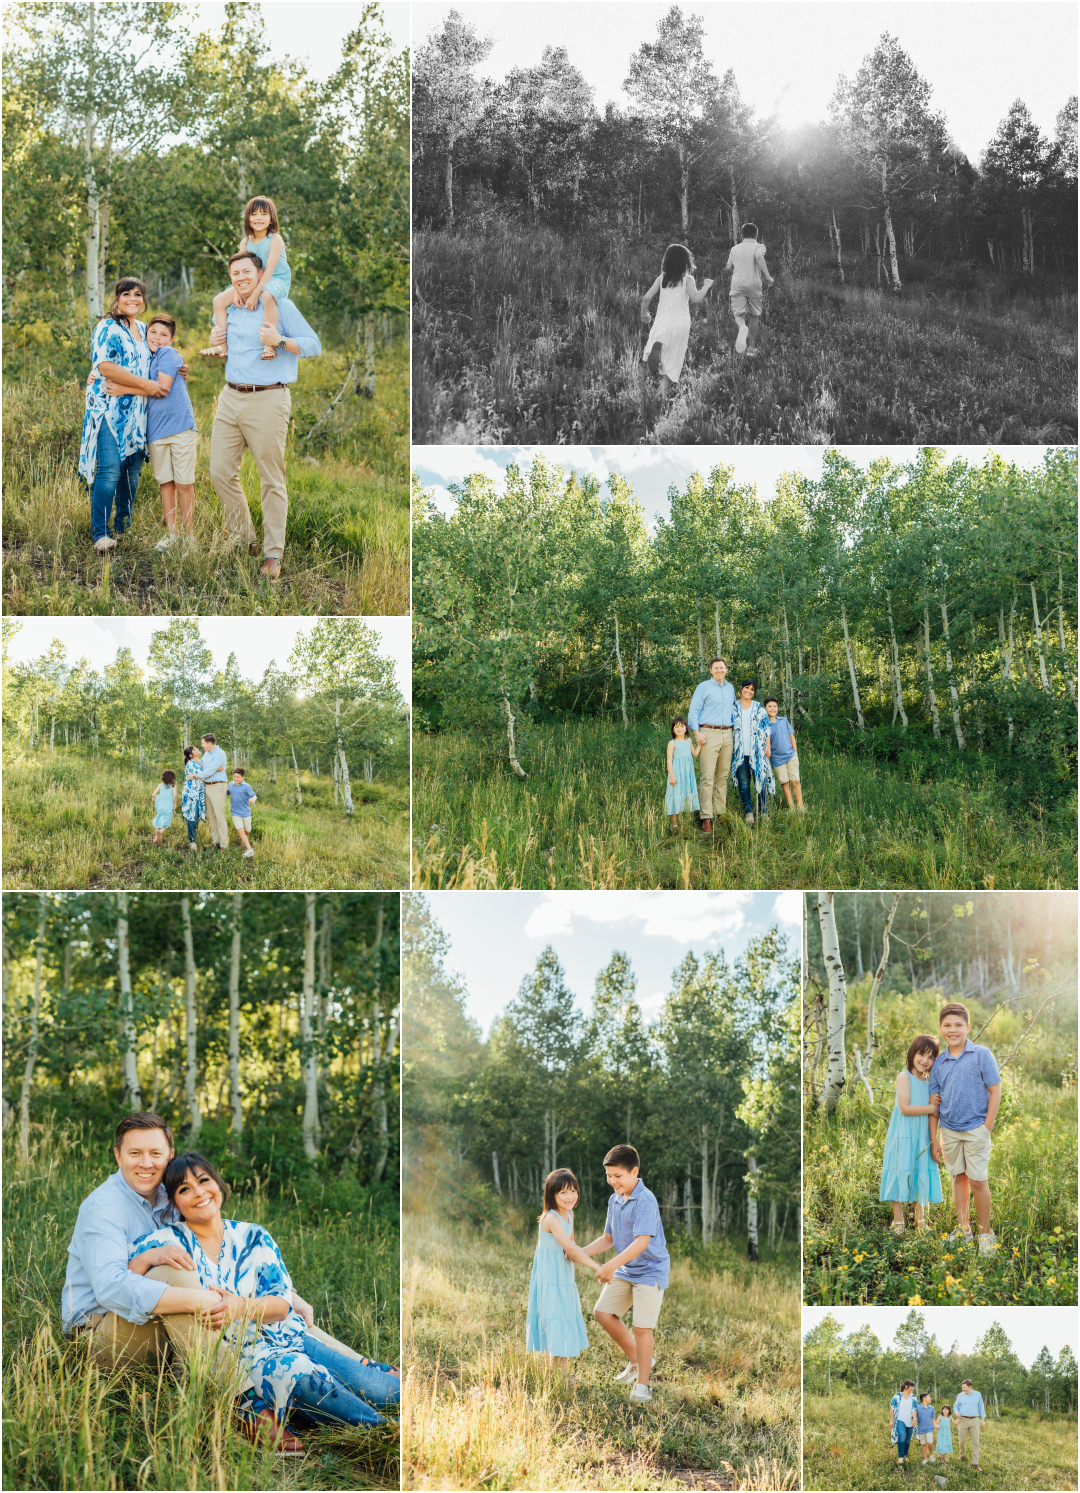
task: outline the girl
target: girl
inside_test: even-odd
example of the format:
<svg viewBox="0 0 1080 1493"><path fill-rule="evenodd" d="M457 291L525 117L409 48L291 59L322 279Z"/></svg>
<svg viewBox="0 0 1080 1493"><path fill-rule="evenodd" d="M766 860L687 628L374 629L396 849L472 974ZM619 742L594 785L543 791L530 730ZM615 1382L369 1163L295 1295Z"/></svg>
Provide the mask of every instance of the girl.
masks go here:
<svg viewBox="0 0 1080 1493"><path fill-rule="evenodd" d="M754 824L754 797L751 793L751 783L755 789L757 806L761 815L767 812L769 797L775 787L770 761L771 751L770 722L765 708L754 699L756 684L751 680L744 680L740 687L740 694L734 711L731 774L740 794L744 810L745 823Z"/></svg>
<svg viewBox="0 0 1080 1493"><path fill-rule="evenodd" d="M230 305L243 306L250 311L255 311L261 297L264 317L277 331L279 323L278 301L288 295L291 284L291 270L287 263L284 242L280 233L276 208L272 200L266 197L255 197L246 204L244 215L244 230L238 250L254 253L263 267L258 283L246 301L242 301L238 292L232 287L215 296L213 302L215 323L219 330L227 332L227 310ZM227 357L227 347L209 347L202 352L204 356ZM277 349L264 347L260 358L272 359L277 357Z"/></svg>
<svg viewBox="0 0 1080 1493"><path fill-rule="evenodd" d="M900 1238L905 1234L904 1205L909 1200L915 1202L915 1227L924 1228L923 1208L927 1203L943 1201L939 1171L930 1154L929 1115L939 1113L940 1096L929 1096L928 1075L939 1050L938 1040L929 1034L919 1034L909 1045L904 1070L897 1076L895 1084L896 1097L885 1142L879 1200L891 1202L893 1215L891 1230Z"/></svg>
<svg viewBox="0 0 1080 1493"><path fill-rule="evenodd" d="M680 376L687 348L691 322L690 305L702 302L714 281L706 278L699 292L695 280L695 263L689 249L680 244L670 244L664 253L661 271L642 299L641 321L648 334L642 359L652 373L662 372L661 387L665 397L671 394ZM659 299L656 316L650 325L648 306L659 291Z"/></svg>
<svg viewBox="0 0 1080 1493"><path fill-rule="evenodd" d="M153 821L154 833L153 845L163 845L163 831L171 826L172 816L177 806L176 774L171 770L165 770L162 774L161 783L152 796L155 812Z"/></svg>
<svg viewBox="0 0 1080 1493"><path fill-rule="evenodd" d="M181 804L181 810L187 826L189 851L197 850L197 831L199 820L206 820L205 791L204 782L197 766L201 754L195 746L187 746L184 751L185 771L185 779Z"/></svg>
<svg viewBox="0 0 1080 1493"><path fill-rule="evenodd" d="M908 1380L903 1383L899 1392L893 1396L890 1405L891 1442L896 1446L899 1468L903 1471L917 1417L913 1392L915 1387L912 1381Z"/></svg>
<svg viewBox="0 0 1080 1493"><path fill-rule="evenodd" d="M689 738L687 719L681 715L672 720L671 738L667 745L667 787L665 805L673 829L678 828L680 815L686 806L698 811L699 804L693 760L699 756L701 749L694 738Z"/></svg>
<svg viewBox="0 0 1080 1493"><path fill-rule="evenodd" d="M943 1404L940 1408L939 1415L935 1423L937 1433L936 1453L943 1463L947 1462L947 1458L953 1449L951 1427L951 1405Z"/></svg>
<svg viewBox="0 0 1080 1493"><path fill-rule="evenodd" d="M539 1233L530 1280L526 1340L526 1351L548 1353L557 1369L567 1373L570 1358L575 1358L589 1346L575 1278L573 1260L598 1273L600 1267L573 1242L573 1210L581 1192L576 1177L568 1169L558 1169L548 1174L544 1184L544 1210L539 1219Z"/></svg>

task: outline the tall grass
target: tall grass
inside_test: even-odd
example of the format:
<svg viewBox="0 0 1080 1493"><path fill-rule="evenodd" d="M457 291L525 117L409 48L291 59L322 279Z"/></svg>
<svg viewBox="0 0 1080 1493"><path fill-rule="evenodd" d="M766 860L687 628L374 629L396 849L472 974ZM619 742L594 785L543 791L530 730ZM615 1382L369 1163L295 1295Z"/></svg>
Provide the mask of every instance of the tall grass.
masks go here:
<svg viewBox="0 0 1080 1493"><path fill-rule="evenodd" d="M939 277L894 297L869 285L839 285L827 266L781 274L766 303L761 358L752 363L733 355L735 330L721 283L695 317L686 365L673 403L664 408L655 390L642 397L640 299L659 269L666 239L621 237L592 226L572 238L544 226L523 226L493 216L477 228L417 231L413 238L414 284L413 438L416 443L750 443L1052 443L1076 438L1076 295L1009 301L989 287L965 296ZM702 276L718 277L728 246L700 235L692 241Z"/></svg>
<svg viewBox="0 0 1080 1493"><path fill-rule="evenodd" d="M1046 815L1026 810L989 768L971 782L913 780L893 765L858 759L799 742L807 814L788 812L779 793L765 818L752 828L744 824L736 788L729 786L727 818L714 820L714 835L704 837L688 813L673 833L664 809L663 728L642 724L626 730L605 720L583 720L531 728L525 762L529 776L521 781L475 737L460 732L415 736L413 762L413 877L416 887L769 888L840 886L1055 888L1076 886L1075 799Z"/></svg>
<svg viewBox="0 0 1080 1493"><path fill-rule="evenodd" d="M962 1464L954 1451L946 1464L936 1463L923 1471L921 1451L913 1441L906 1474L898 1470L895 1448L889 1442L888 1403L892 1390L874 1396L838 1386L827 1395L806 1393L803 1406L803 1486L807 1489L842 1490L884 1490L917 1487L935 1490L934 1476L946 1475L949 1488L992 1490L1072 1490L1077 1488L1076 1417L1040 1414L1023 1407L1003 1411L1000 1420L989 1419L981 1434L981 1473L973 1472L968 1449Z"/></svg>
<svg viewBox="0 0 1080 1493"><path fill-rule="evenodd" d="M9 739L4 748L4 886L9 889L203 888L392 890L406 885L409 805L407 784L355 784L353 817L334 805L332 779L301 771L302 806L295 807L293 778L282 771L275 785L257 765L248 775L260 801L253 806L253 860L246 860L230 823L230 850L214 852L205 821L198 829L199 852L188 852L186 823L177 812L160 848L152 845L152 778L122 760L91 760L80 748L67 752L29 751Z"/></svg>
<svg viewBox="0 0 1080 1493"><path fill-rule="evenodd" d="M568 1489L665 1489L712 1486L745 1489L788 1489L797 1486L797 1443L800 1389L797 1294L790 1266L764 1264L751 1268L732 1254L719 1269L701 1270L686 1260L675 1263L657 1331L652 1403L632 1409L626 1388L612 1378L625 1361L590 1317L599 1289L585 1272L577 1272L591 1347L574 1363L575 1385L558 1378L539 1355L524 1353L525 1319L534 1239L513 1224L485 1232L442 1218L422 1207L404 1211L405 1320L405 1411L402 1423L403 1486L413 1488Z"/></svg>
<svg viewBox="0 0 1080 1493"><path fill-rule="evenodd" d="M230 1400L196 1369L175 1373L142 1366L105 1372L88 1356L85 1342L61 1336L60 1301L69 1241L80 1201L114 1168L98 1158L108 1146L94 1144L83 1128L34 1127L29 1166L22 1166L5 1140L3 1206L4 1487L24 1489L253 1489L396 1488L398 1484L398 1428L393 1422L372 1432L326 1429L303 1434L308 1456L287 1462L251 1447L236 1429ZM360 1351L395 1363L398 1345L397 1235L384 1218L325 1217L316 1223L290 1200L274 1199L257 1184L232 1197L231 1215L264 1224L279 1245L298 1291L314 1306L318 1325Z"/></svg>

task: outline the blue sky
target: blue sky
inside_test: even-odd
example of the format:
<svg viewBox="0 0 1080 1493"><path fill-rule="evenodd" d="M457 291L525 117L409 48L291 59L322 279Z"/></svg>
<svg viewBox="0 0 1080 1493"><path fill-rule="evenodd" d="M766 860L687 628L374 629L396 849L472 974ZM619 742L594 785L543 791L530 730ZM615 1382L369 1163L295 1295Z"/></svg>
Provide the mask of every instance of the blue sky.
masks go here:
<svg viewBox="0 0 1080 1493"><path fill-rule="evenodd" d="M1010 1338L1017 1356L1025 1368L1029 1368L1043 1346L1047 1346L1056 1359L1062 1347L1068 1345L1076 1355L1078 1339L1076 1309L1062 1311L1052 1307L1013 1307L930 1307L923 1313L927 1331L936 1335L938 1346L947 1353L955 1341L961 1353L972 1353L976 1341L995 1322L999 1322ZM865 1325L869 1325L884 1346L891 1346L895 1330L909 1315L909 1307L804 1307L802 1311L803 1335L830 1313L841 1323L845 1335ZM988 1386L976 1384L986 1399ZM885 1402L891 1390L884 1393Z"/></svg>
<svg viewBox="0 0 1080 1493"><path fill-rule="evenodd" d="M435 892L427 895L435 918L451 942L445 965L462 976L468 991L466 1010L486 1032L516 992L547 944L555 948L580 1011L589 1012L596 976L617 949L628 954L638 978L637 998L648 1020L655 1018L668 991L671 973L688 951L700 954L723 949L730 963L744 951L751 940L776 923L794 955L800 939L800 893L638 891L493 892Z"/></svg>

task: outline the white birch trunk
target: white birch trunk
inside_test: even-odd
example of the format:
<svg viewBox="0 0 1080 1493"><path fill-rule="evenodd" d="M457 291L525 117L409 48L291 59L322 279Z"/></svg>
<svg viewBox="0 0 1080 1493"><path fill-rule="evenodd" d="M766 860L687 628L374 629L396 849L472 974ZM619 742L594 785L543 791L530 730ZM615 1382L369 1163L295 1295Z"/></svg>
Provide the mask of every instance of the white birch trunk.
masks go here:
<svg viewBox="0 0 1080 1493"><path fill-rule="evenodd" d="M1052 691L1048 676L1045 662L1041 622L1039 617L1035 584L1032 581L1030 586L1032 599L1033 612L1037 645L1040 681L1045 692L1050 695Z"/></svg>
<svg viewBox="0 0 1080 1493"><path fill-rule="evenodd" d="M928 603L924 603L924 624L925 664L927 684L928 702L931 714L934 738L940 740L941 734L939 717L934 686L930 646L930 629Z"/></svg>
<svg viewBox="0 0 1080 1493"><path fill-rule="evenodd" d="M1059 598L1058 617L1059 645L1071 697L1077 701L1077 682L1069 666L1065 649L1064 615L1063 578L1062 570L1059 565Z"/></svg>
<svg viewBox="0 0 1080 1493"><path fill-rule="evenodd" d="M714 622L715 630L715 635L716 657L722 656L721 637L719 613L719 600L715 599L715 606Z"/></svg>
<svg viewBox="0 0 1080 1493"><path fill-rule="evenodd" d="M700 608L700 603L695 604L697 636L699 660L699 667L702 674L705 672L703 636Z"/></svg>
<svg viewBox="0 0 1080 1493"><path fill-rule="evenodd" d="M822 952L829 983L829 1003L827 1023L827 1070L822 1092L822 1104L828 1113L834 1112L839 1104L846 1081L846 979L841 958L835 919L834 893L818 892L817 909L822 941Z"/></svg>
<svg viewBox="0 0 1080 1493"><path fill-rule="evenodd" d="M189 898L185 896L181 898L182 929L185 953L185 1042L186 1046L185 1101L189 1114L189 1139L193 1141L198 1137L202 1126L202 1117L197 1098L197 1018L195 997L196 993L196 974Z"/></svg>
<svg viewBox="0 0 1080 1493"><path fill-rule="evenodd" d="M892 656L892 672L894 691L894 702L893 725L898 713L902 722L902 729L906 732L908 725L908 720L903 703L903 694L897 642L894 621L891 606L891 592L886 590L887 606L889 620Z"/></svg>
<svg viewBox="0 0 1080 1493"><path fill-rule="evenodd" d="M294 766L295 788L295 794L296 804L298 808L302 806L302 797L298 764L296 756L294 744L290 741L290 747Z"/></svg>
<svg viewBox="0 0 1080 1493"><path fill-rule="evenodd" d="M868 1073L873 1059L875 1043L875 1009L876 999L888 963L890 934L897 911L901 895L898 891L894 896L886 918L883 934L881 956L874 975L868 999L867 1016L867 1037L865 1058Z"/></svg>
<svg viewBox="0 0 1080 1493"><path fill-rule="evenodd" d="M88 224L85 261L86 301L89 320L92 329L103 313L104 307L100 270L101 264L101 201L94 160L96 115L92 104L84 115L83 128L84 180L86 193ZM91 0L88 5L86 26L88 66L87 87L88 94L92 99L94 86L95 54L96 6Z"/></svg>
<svg viewBox="0 0 1080 1493"><path fill-rule="evenodd" d="M958 694L956 687L951 649L947 608L943 599L940 604L942 619L947 671L955 732L959 750L963 751L967 747L960 717Z"/></svg>
<svg viewBox="0 0 1080 1493"><path fill-rule="evenodd" d="M515 717L512 711L508 697L504 695L503 700L507 725L508 749L508 757L512 769L521 779L528 776L517 760L514 731Z"/></svg>
<svg viewBox="0 0 1080 1493"><path fill-rule="evenodd" d="M701 1197L702 1219L702 1242L706 1245L712 1241L713 1226L710 1190L709 1161L711 1149L707 1127L702 1125L700 1149L701 1157Z"/></svg>
<svg viewBox="0 0 1080 1493"><path fill-rule="evenodd" d="M841 238L834 207L830 209L833 234L835 243L838 275L841 284L846 283L842 261Z"/></svg>
<svg viewBox="0 0 1080 1493"><path fill-rule="evenodd" d="M301 1031L305 1088L305 1101L302 1124L302 1140L305 1153L313 1161L318 1155L319 1119L318 1115L317 1064L312 1019L314 1005L316 924L315 911L317 892L305 892L305 939L303 985L301 1000Z"/></svg>
<svg viewBox="0 0 1080 1493"><path fill-rule="evenodd" d="M493 1150L491 1154L492 1155L493 1177L495 1189L498 1196L502 1195L500 1179L498 1156L497 1150Z"/></svg>
<svg viewBox="0 0 1080 1493"><path fill-rule="evenodd" d="M143 1108L137 1068L137 1039L130 972L128 908L127 892L116 893L117 903L117 949L123 1049L122 1063L125 1101L132 1110L139 1111Z"/></svg>
<svg viewBox="0 0 1080 1493"><path fill-rule="evenodd" d="M340 721L340 697L335 701L335 719L337 750L337 758L340 768L340 786L347 815L351 817L353 813L353 804L346 757L341 736Z"/></svg>
<svg viewBox="0 0 1080 1493"><path fill-rule="evenodd" d="M758 1244L758 1215L757 1182L758 1169L755 1157L751 1152L748 1157L749 1176L747 1190L747 1216L748 1258L752 1261L757 1261L759 1257Z"/></svg>
<svg viewBox="0 0 1080 1493"><path fill-rule="evenodd" d="M43 978L43 969L46 919L48 906L45 893L39 893L39 912L36 942L36 953L31 1015L30 1035L20 1094L18 1152L20 1162L25 1166L29 1160L30 1096L39 1047L39 1031Z"/></svg>
<svg viewBox="0 0 1080 1493"><path fill-rule="evenodd" d="M859 730L865 730L865 726L849 634L846 611L843 601L841 599L841 612L846 654Z"/></svg>
<svg viewBox="0 0 1080 1493"><path fill-rule="evenodd" d="M230 1131L238 1136L243 1132L244 1124L240 1085L239 1056L239 987L242 935L242 892L236 890L233 895L233 919L229 982L229 1021L228 1044L229 1088L231 1115Z"/></svg>
<svg viewBox="0 0 1080 1493"><path fill-rule="evenodd" d="M625 675L621 652L619 624L617 611L613 612L615 632L615 649L621 688L621 710L624 729L628 729L628 720L626 706L626 690Z"/></svg>
<svg viewBox="0 0 1080 1493"><path fill-rule="evenodd" d="M891 289L896 293L902 288L899 274L896 241L887 186L887 167L884 158L881 162L881 171L884 219L886 238L889 254L889 265L892 283Z"/></svg>

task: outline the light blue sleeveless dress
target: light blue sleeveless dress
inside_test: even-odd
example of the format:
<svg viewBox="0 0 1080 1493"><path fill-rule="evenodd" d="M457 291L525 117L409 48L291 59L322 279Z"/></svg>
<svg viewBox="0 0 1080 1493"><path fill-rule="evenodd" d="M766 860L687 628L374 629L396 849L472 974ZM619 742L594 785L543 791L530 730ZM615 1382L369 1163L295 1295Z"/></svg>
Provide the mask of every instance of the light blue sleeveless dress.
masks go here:
<svg viewBox="0 0 1080 1493"><path fill-rule="evenodd" d="M923 1204L943 1201L939 1169L930 1154L929 1119L927 1115L905 1116L895 1101L885 1143L879 1201L914 1201ZM910 1103L914 1106L926 1106L929 1100L929 1089L927 1080L917 1078L912 1072L910 1076Z"/></svg>
<svg viewBox="0 0 1080 1493"><path fill-rule="evenodd" d="M951 1417L941 1416L936 1445L936 1452L940 1454L945 1453L950 1455L953 1451L953 1446L951 1428Z"/></svg>
<svg viewBox="0 0 1080 1493"><path fill-rule="evenodd" d="M680 814L684 808L700 809L691 743L688 738L681 741L676 740L672 761L672 773L676 779L676 786L672 786L669 781L666 788L665 811L669 814Z"/></svg>
<svg viewBox="0 0 1080 1493"><path fill-rule="evenodd" d="M173 785L161 783L158 788L155 800L155 816L153 820L153 828L162 830L170 828L173 814Z"/></svg>
<svg viewBox="0 0 1080 1493"><path fill-rule="evenodd" d="M538 1224L538 1238L530 1280L525 1350L560 1357L577 1357L589 1346L576 1282L573 1263L565 1258L562 1247L551 1233L544 1231Z"/></svg>
<svg viewBox="0 0 1080 1493"><path fill-rule="evenodd" d="M270 281L262 288L278 301L288 296L291 285L291 270L286 260L286 250L283 239L281 252ZM249 236L246 246L247 250L256 255L264 269L275 240L281 236L269 233L263 240L257 241Z"/></svg>

